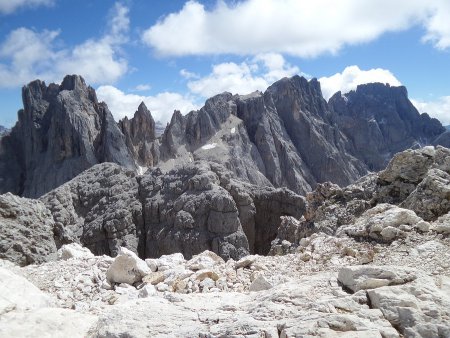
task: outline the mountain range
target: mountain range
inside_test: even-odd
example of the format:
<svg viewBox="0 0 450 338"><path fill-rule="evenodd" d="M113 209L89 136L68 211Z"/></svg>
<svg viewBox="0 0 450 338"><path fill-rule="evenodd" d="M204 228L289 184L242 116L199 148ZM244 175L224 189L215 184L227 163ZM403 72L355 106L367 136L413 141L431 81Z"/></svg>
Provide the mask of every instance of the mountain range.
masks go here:
<svg viewBox="0 0 450 338"><path fill-rule="evenodd" d="M319 82L296 76L279 80L265 91L242 95L223 93L207 100L202 108L184 115L176 111L166 129L156 122L143 102L132 117L116 122L106 104L97 100L95 91L78 76L67 76L60 85L34 81L23 88L24 109L20 110L17 124L0 139L0 336L31 336L39 332L46 336L89 337L244 337L450 337L450 264L450 149L436 144L449 144L450 133L436 120L418 112L408 99L406 88L375 84L362 85L348 94L336 93L328 102L323 99Z"/></svg>
<svg viewBox="0 0 450 338"><path fill-rule="evenodd" d="M377 83L362 85L347 94L337 93L327 102L322 96L320 84L316 79L308 80L299 76L281 79L262 92L255 92L248 95L234 95L225 92L208 99L202 108L184 115L176 110L163 132L160 124L156 123L144 103L139 106L133 118L115 121L106 104L97 100L95 90L86 84L81 76L71 75L65 77L61 84L46 84L38 79L23 87L22 93L24 108L18 112L18 121L9 134L0 139L0 193L10 192L27 197L38 197L61 185L95 164L106 162L113 162L137 172L144 172L147 168L157 166L163 171L198 160L205 160L222 164L239 179L260 186L286 187L297 193L303 194L311 190L319 183L330 181L343 187L369 172L382 169L396 152L429 144L450 145L449 134L439 121L417 111L408 98L406 88Z"/></svg>

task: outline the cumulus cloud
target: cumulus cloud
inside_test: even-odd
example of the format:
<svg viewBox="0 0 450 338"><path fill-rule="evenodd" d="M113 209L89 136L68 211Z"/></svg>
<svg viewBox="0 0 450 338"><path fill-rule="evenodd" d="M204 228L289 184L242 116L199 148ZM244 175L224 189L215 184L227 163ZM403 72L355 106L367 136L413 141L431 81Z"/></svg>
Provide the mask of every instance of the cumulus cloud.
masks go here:
<svg viewBox="0 0 450 338"><path fill-rule="evenodd" d="M147 91L151 89L152 88L151 85L147 84L141 84L137 85L134 89L134 91Z"/></svg>
<svg viewBox="0 0 450 338"><path fill-rule="evenodd" d="M450 12L448 0L367 0L363 1L359 0L245 0L228 4L224 1L218 1L216 6L209 11L199 1L192 0L187 2L179 12L171 13L143 32L142 41L159 54L176 56L206 54L218 54L229 53L243 55L251 55L270 52L284 53L302 57L312 57L325 53L335 53L344 46L369 42L388 32L405 30L418 25L424 26L426 30L425 40L430 41L438 48L449 48L450 31L448 20Z"/></svg>
<svg viewBox="0 0 450 338"><path fill-rule="evenodd" d="M377 82L384 83L389 83L390 85L397 86L401 85L400 81L388 70L379 68L367 70L361 70L358 66L354 65L345 68L342 73L337 73L329 77L323 77L319 79L321 85L323 96L327 100L335 93L339 91L346 93L357 88L357 86L361 84Z"/></svg>
<svg viewBox="0 0 450 338"><path fill-rule="evenodd" d="M168 92L160 93L154 96L145 96L125 93L114 86L107 85L105 86L101 86L96 90L98 99L102 101L106 102L115 119L117 121L125 117L132 118L140 103L144 102L149 110L150 110L155 120L164 123L168 122L173 114L174 110L180 110L184 115L190 111L198 108L198 106L193 103L191 98L182 95L178 93Z"/></svg>
<svg viewBox="0 0 450 338"><path fill-rule="evenodd" d="M199 75L193 72L191 72L185 69L181 69L183 70L180 70L180 74L183 78L188 79L196 79L200 77Z"/></svg>
<svg viewBox="0 0 450 338"><path fill-rule="evenodd" d="M131 93L126 93L113 86L100 86L97 90L97 95L99 99L107 103L116 120L122 119L126 116L132 117L139 104L143 101L147 106L155 119L164 123L169 122L174 110L180 110L183 115L202 106L196 103L204 99L225 91L242 94L258 90L264 90L273 82L285 76L291 76L299 72L298 68L289 64L282 55L272 53L258 55L253 58L239 64L231 62L213 65L211 73L202 77L198 74L182 69L179 74L186 79L189 92L188 96L172 92L165 92L150 96L139 95ZM146 89L146 85L140 85L133 90Z"/></svg>
<svg viewBox="0 0 450 338"><path fill-rule="evenodd" d="M46 6L50 6L54 4L55 0L0 0L0 13L3 14L10 14L20 8L31 7Z"/></svg>
<svg viewBox="0 0 450 338"><path fill-rule="evenodd" d="M441 121L442 125L450 125L450 96L444 96L434 100L430 101L416 100L411 100L415 107L422 113L427 113L431 116Z"/></svg>
<svg viewBox="0 0 450 338"><path fill-rule="evenodd" d="M0 44L0 87L14 87L22 85L37 78L48 81L60 81L65 74L73 73L82 75L90 84L113 83L128 71L128 62L120 56L121 50L121 45L127 41L127 33L129 29L128 8L117 2L111 13L110 25L106 34L101 39L90 39L70 49L57 49L55 40L60 35L60 31L45 31L38 32L24 27L16 29L10 33L4 42Z"/></svg>
<svg viewBox="0 0 450 338"><path fill-rule="evenodd" d="M436 6L433 13L425 23L427 33L424 37L424 41L430 42L434 44L436 48L443 50L450 47L450 26L449 22L450 14L450 2L442 0L436 2Z"/></svg>
<svg viewBox="0 0 450 338"><path fill-rule="evenodd" d="M245 61L239 64L232 62L218 64L213 66L211 73L203 77L189 81L187 85L191 92L205 97L209 97L225 91L241 94L245 94L257 90L264 90L275 81L283 77L296 75L300 71L297 67L293 66L286 62L282 55L273 53L256 55L253 59Z"/></svg>

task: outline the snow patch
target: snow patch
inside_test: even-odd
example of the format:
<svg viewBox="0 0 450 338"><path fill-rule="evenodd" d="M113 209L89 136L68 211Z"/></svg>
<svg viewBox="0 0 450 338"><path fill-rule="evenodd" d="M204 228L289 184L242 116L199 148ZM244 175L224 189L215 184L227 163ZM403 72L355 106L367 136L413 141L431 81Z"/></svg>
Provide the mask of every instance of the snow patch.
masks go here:
<svg viewBox="0 0 450 338"><path fill-rule="evenodd" d="M137 165L137 174L140 176L144 175L145 173L148 169L148 167L144 167Z"/></svg>
<svg viewBox="0 0 450 338"><path fill-rule="evenodd" d="M231 134L235 134L236 130L236 129L234 126L231 130Z"/></svg>
<svg viewBox="0 0 450 338"><path fill-rule="evenodd" d="M217 144L215 143L211 143L213 144L207 144L201 147L203 150L207 150L216 148Z"/></svg>

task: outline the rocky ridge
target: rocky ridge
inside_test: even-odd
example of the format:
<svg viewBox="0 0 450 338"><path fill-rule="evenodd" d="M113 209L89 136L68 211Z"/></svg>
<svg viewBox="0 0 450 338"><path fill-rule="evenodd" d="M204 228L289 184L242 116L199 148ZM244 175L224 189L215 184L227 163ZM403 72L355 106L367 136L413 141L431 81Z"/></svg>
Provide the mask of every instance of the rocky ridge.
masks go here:
<svg viewBox="0 0 450 338"><path fill-rule="evenodd" d="M281 236L274 240L271 250L284 250L298 246L302 237L321 232L331 235L345 235L360 239L370 239L381 242L388 243L399 237L406 237L410 231L427 231L432 228L439 233L446 234L448 230L440 225L439 219L447 219L450 208L449 202L450 164L450 149L438 146L437 148L430 146L415 150L409 150L396 154L383 171L367 175L355 183L343 188L331 183L320 184L314 191L306 195L307 208L303 217L299 220L288 218L284 219L278 232ZM280 246L285 241L284 249Z"/></svg>
<svg viewBox="0 0 450 338"><path fill-rule="evenodd" d="M286 189L256 186L232 178L231 173L216 163L198 161L164 174L158 168L149 170L142 176L113 163L104 163L96 165L37 200L20 198L10 194L0 195L0 221L3 225L0 234L1 256L22 265L49 260L56 254L56 248L72 242L80 243L97 255L105 254L115 256L121 247L126 247L142 257L152 257L181 252L188 258L205 250L213 251L225 259L237 259L250 253L268 254L271 240L275 238L281 215L300 217L305 209L304 198ZM32 239L27 238L32 233Z"/></svg>
<svg viewBox="0 0 450 338"><path fill-rule="evenodd" d="M5 127L0 125L0 137L1 137L8 133L9 131L10 130Z"/></svg>
<svg viewBox="0 0 450 338"><path fill-rule="evenodd" d="M105 224L123 237L107 235L105 243L114 245L116 257L92 253L79 245L59 242L55 260L20 267L2 259L0 273L5 285L20 285L20 290L0 287L0 334L13 333L18 336L36 332L59 335L98 337L125 336L130 337L157 336L240 337L446 337L450 335L450 193L450 150L442 147L427 147L396 154L384 171L366 176L357 182L344 188L331 183L320 185L304 199L278 189L257 187L233 179L228 171L214 163L202 162L163 175L157 168L141 177L114 164L100 164L87 171L83 179L74 179L29 207L42 209L44 204L51 206L55 230L69 220L85 220L81 234L96 233L96 225ZM180 185L173 182L185 182L190 187L184 192L198 209L196 194L201 204L218 200L214 195L220 192L221 210L238 216L241 227L231 237L244 233L249 246L250 237L237 202L246 199L254 204L255 232L260 225L256 219L260 216L273 226L277 217L276 239L271 243L270 256L252 255L225 255L214 246L204 252L201 240L196 253L176 245L179 234L168 235L178 225L170 226L171 209L159 209L168 230L165 241L186 254L158 252L157 258L141 259L124 245L134 250L139 241L112 219L99 219L79 211L91 202L111 204L107 210L117 210L116 219L126 220L134 217L118 208L121 198L133 209L132 198L148 201L151 209L170 192L175 215L174 222L185 228L202 223L202 210L198 215L186 206ZM292 199L279 214L271 214L269 191L284 202L288 195ZM235 229L237 222L225 215L217 224ZM90 189L89 177L94 174L104 178L98 180L100 187ZM120 180L123 194L109 201L117 192L111 182ZM227 199L235 201L235 212L225 208ZM5 202L13 206L12 196L4 195ZM144 212L144 218L154 219L153 214ZM163 234L166 228L155 228L157 234ZM206 220L207 231L216 232ZM63 196L73 196L68 204ZM226 249L234 242L223 242ZM220 210L211 204L207 208ZM187 213L196 220L193 224ZM158 248L156 241L150 246Z"/></svg>
<svg viewBox="0 0 450 338"><path fill-rule="evenodd" d="M54 84L46 85L38 79L23 88L24 109L19 112L18 122L11 132L0 140L0 193L10 192L27 197L39 197L66 182L93 165L104 162L113 162L142 174L150 167L159 167L165 173L178 165L187 164L197 160L212 161L223 165L240 179L259 186L285 187L303 195L315 188L319 183L330 181L341 186L348 185L371 170L381 170L396 152L429 144L450 146L448 135L438 121L418 112L410 102L405 88L378 84L363 85L345 95L338 93L327 102L323 99L319 82L296 76L275 82L264 93L258 92L247 95L220 94L208 99L203 107L184 116L176 111L163 133L160 125L155 122L144 103L139 106L133 118L115 122L105 103L98 103L94 89L86 85L79 75L66 76L61 85Z"/></svg>
<svg viewBox="0 0 450 338"><path fill-rule="evenodd" d="M347 137L351 148L350 152L365 163L371 171L383 170L394 154L409 148L419 148L430 144L440 135L446 131L438 120L432 118L427 114L419 114L408 98L406 87L393 87L379 83L358 85L356 90L343 95L339 92L333 95L328 102L333 113L332 118L338 127Z"/></svg>

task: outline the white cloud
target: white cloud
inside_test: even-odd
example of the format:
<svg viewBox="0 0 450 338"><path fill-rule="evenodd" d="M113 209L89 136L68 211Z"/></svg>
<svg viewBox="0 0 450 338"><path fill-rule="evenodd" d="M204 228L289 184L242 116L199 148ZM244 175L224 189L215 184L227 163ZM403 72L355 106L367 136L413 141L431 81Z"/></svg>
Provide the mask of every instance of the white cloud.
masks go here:
<svg viewBox="0 0 450 338"><path fill-rule="evenodd" d="M0 0L0 13L5 14L10 14L20 8L27 7L49 6L53 5L55 1L56 0Z"/></svg>
<svg viewBox="0 0 450 338"><path fill-rule="evenodd" d="M9 64L0 63L0 87L14 87L25 83L34 78L39 74L45 74L53 65L53 59L57 57L57 53L52 50L52 44L59 33L58 31L49 31L45 30L39 33L30 30L25 28L19 28L10 33L5 42L0 45L0 59L11 59Z"/></svg>
<svg viewBox="0 0 450 338"><path fill-rule="evenodd" d="M450 2L442 0L443 1L436 1L436 6L433 14L425 23L427 33L424 38L424 41L428 41L433 43L438 49L446 49L450 47L450 26L449 22L450 14Z"/></svg>
<svg viewBox="0 0 450 338"><path fill-rule="evenodd" d="M398 86L401 85L400 81L388 70L379 68L367 70L361 70L358 66L354 65L352 66L346 67L342 73L337 73L329 77L321 77L319 80L324 98L327 100L334 94L339 91L345 93L356 89L357 85L374 82L387 83L394 86Z"/></svg>
<svg viewBox="0 0 450 338"><path fill-rule="evenodd" d="M291 65L285 61L284 57L280 54L276 53L268 53L256 55L252 62L262 62L266 72L264 75L265 80L270 84L284 77L289 77L294 75L300 72L299 68Z"/></svg>
<svg viewBox="0 0 450 338"><path fill-rule="evenodd" d="M151 112L155 120L164 123L168 122L173 114L174 110L178 110L185 114L190 111L198 108L189 97L177 93L167 92L160 93L154 96L145 96L133 94L127 94L113 86L106 85L108 86L101 86L96 90L98 99L107 103L108 107L117 121L127 116L127 117L132 118L140 103L143 101Z"/></svg>
<svg viewBox="0 0 450 338"><path fill-rule="evenodd" d="M120 120L126 116L132 117L139 104L143 101L149 109L155 119L164 123L169 122L174 110L179 110L184 114L201 107L196 102L200 101L199 96L207 98L225 91L242 94L248 93L257 90L264 90L275 81L285 76L291 76L299 72L298 68L287 63L282 55L271 53L258 55L253 58L239 64L230 62L214 65L211 73L203 77L185 69L180 70L180 75L188 81L187 85L190 91L190 95L183 95L171 92L165 92L150 96L125 93L113 86L100 86L97 90L97 95L99 99L107 103L116 120Z"/></svg>
<svg viewBox="0 0 450 338"><path fill-rule="evenodd" d="M335 53L344 46L369 42L388 32L402 31L418 25L424 26L426 30L425 40L434 43L437 48L447 48L450 44L450 29L447 21L450 13L448 0L339 0L247 0L228 3L219 0L215 8L208 10L198 1L192 0L187 2L179 12L169 14L144 32L142 36L143 42L159 54L176 56L206 54L220 54L227 53L245 55L271 52L284 53L302 57L311 57L326 53Z"/></svg>
<svg viewBox="0 0 450 338"><path fill-rule="evenodd" d="M151 85L147 84L141 84L137 85L134 89L134 91L147 91L151 89L152 88Z"/></svg>
<svg viewBox="0 0 450 338"><path fill-rule="evenodd" d="M181 69L183 70L180 70L180 74L183 78L188 79L196 79L200 77L198 74L191 72L185 69Z"/></svg>
<svg viewBox="0 0 450 338"><path fill-rule="evenodd" d="M47 31L37 32L27 28L19 28L11 32L4 42L0 46L0 87L14 87L22 85L37 78L48 81L60 82L65 74L81 74L88 83L95 84L113 83L128 71L128 62L120 56L122 44L127 41L127 34L129 27L128 8L117 2L111 13L111 23L108 31L101 39L90 39L70 49L57 49L55 40L59 35L60 31Z"/></svg>
<svg viewBox="0 0 450 338"><path fill-rule="evenodd" d="M264 90L275 81L286 76L293 76L299 72L298 67L292 66L279 54L271 53L267 54L262 54L258 55L251 60L246 61L239 64L231 62L214 65L211 73L201 78L194 80L188 81L188 87L192 93L200 95L204 97L209 97L220 93L226 91L239 94L246 94L258 90Z"/></svg>
<svg viewBox="0 0 450 338"><path fill-rule="evenodd" d="M415 107L422 113L427 113L431 116L440 120L443 125L450 125L450 96L445 96L439 98L436 100L426 102L422 100L411 100Z"/></svg>

